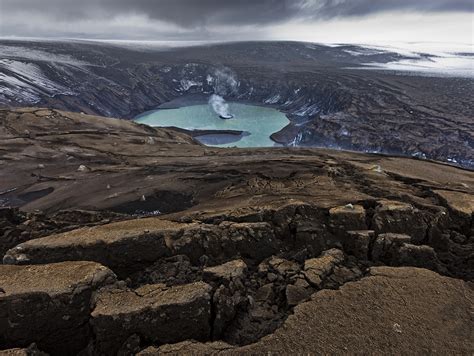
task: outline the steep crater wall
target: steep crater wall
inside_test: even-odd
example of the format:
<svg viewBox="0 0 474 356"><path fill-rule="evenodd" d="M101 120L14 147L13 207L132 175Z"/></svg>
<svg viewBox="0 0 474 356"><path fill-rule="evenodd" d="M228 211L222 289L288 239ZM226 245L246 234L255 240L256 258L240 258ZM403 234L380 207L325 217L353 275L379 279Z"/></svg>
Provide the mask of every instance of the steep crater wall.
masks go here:
<svg viewBox="0 0 474 356"><path fill-rule="evenodd" d="M318 61L300 63L297 59L274 63L245 61L246 56L225 58L217 65L197 49L181 55L177 52L140 52L120 48L70 45L56 46L46 49L34 49L44 57L26 58L19 54L0 61L1 82L5 87L0 96L0 104L7 107L28 106L46 107L106 116L131 119L140 114L188 94L220 94L228 100L275 107L285 113L291 121L290 125L272 136L273 140L284 145L325 147L440 160L468 168L474 168L474 134L472 130L472 102L465 89L472 85L472 80L464 78L435 78L403 76L374 71L359 71L337 66L337 62L326 63Z"/></svg>

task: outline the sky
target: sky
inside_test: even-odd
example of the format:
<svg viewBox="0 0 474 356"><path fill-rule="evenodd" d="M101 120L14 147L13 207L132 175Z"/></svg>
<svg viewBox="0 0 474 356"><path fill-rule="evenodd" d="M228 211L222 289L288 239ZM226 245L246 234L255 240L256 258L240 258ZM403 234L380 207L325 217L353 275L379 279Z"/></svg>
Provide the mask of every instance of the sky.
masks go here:
<svg viewBox="0 0 474 356"><path fill-rule="evenodd" d="M474 35L473 22L473 0L0 0L0 37L70 38L123 40L190 41L279 40L296 40L333 43L442 42L472 44Z"/></svg>

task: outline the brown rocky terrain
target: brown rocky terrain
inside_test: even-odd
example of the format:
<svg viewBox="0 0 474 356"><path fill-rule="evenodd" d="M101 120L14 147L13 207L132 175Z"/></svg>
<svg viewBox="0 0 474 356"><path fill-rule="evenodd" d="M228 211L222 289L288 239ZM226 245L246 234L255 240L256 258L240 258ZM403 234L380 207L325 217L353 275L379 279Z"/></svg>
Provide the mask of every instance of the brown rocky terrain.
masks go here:
<svg viewBox="0 0 474 356"><path fill-rule="evenodd" d="M124 121L44 109L0 110L0 254L4 257L0 270L0 343L1 355L79 354L83 355L234 354L474 354L474 303L474 172L438 162L370 154L305 148L223 149L204 147L185 134L169 129L156 129Z"/></svg>

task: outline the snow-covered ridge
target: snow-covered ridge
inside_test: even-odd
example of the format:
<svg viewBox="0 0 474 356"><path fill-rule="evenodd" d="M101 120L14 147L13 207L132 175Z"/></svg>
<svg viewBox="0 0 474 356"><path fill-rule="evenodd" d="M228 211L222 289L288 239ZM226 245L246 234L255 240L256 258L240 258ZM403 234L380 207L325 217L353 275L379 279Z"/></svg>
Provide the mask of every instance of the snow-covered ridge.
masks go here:
<svg viewBox="0 0 474 356"><path fill-rule="evenodd" d="M75 93L64 86L53 81L48 78L38 65L10 59L0 59L0 100L7 102L11 101L29 104L33 104L39 102L43 93L49 96L54 96L58 94L72 95Z"/></svg>
<svg viewBox="0 0 474 356"><path fill-rule="evenodd" d="M71 55L55 53L52 51L41 50L24 46L6 45L0 45L0 102L15 102L27 105L37 103L45 96L53 97L60 94L67 95L76 95L75 91L71 89L67 78L71 70L86 71L91 64L83 60L75 58Z"/></svg>
<svg viewBox="0 0 474 356"><path fill-rule="evenodd" d="M397 43L390 45L359 44L355 49L343 51L354 56L367 56L380 53L389 52L396 53L404 57L399 60L386 63L372 62L363 63L368 67L365 69L382 69L403 72L413 72L419 74L435 76L449 76L474 78L474 46L470 44L442 43ZM342 45L333 45L336 46L344 46Z"/></svg>
<svg viewBox="0 0 474 356"><path fill-rule="evenodd" d="M82 66L91 65L88 62L81 60L75 58L69 55L58 54L30 48L20 46L16 46L0 45L0 58L3 59L9 58L12 59L20 59L45 62L66 64L71 65L78 66Z"/></svg>

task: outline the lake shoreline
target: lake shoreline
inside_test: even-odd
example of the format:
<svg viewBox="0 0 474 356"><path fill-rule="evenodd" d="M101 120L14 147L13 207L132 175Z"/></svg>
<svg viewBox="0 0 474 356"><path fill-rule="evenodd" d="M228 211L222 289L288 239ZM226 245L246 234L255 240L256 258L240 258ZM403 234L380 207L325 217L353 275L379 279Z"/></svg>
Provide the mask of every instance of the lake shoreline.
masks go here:
<svg viewBox="0 0 474 356"><path fill-rule="evenodd" d="M229 147L233 146L240 147L269 147L280 146L281 142L275 141L272 136L291 124L289 118L283 113L270 105L255 105L238 101L231 101L227 102L235 119L223 120L216 114L208 104L208 96L201 94L190 94L161 105L155 110L148 111L136 117L133 121L155 127L168 127L187 133L203 144L216 147Z"/></svg>

